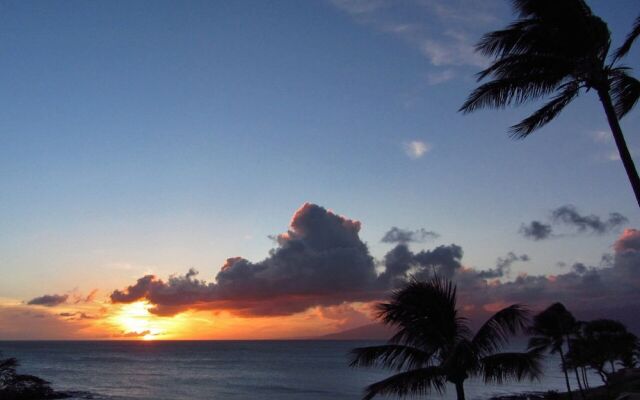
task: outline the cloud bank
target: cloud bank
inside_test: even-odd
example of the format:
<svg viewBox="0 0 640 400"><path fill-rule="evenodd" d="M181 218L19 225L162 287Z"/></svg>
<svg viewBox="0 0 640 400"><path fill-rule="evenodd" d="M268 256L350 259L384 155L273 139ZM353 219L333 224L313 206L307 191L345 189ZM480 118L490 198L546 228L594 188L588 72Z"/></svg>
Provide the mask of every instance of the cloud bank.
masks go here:
<svg viewBox="0 0 640 400"><path fill-rule="evenodd" d="M229 258L213 281L200 280L195 270L163 280L153 275L143 276L130 286L111 293L113 303L127 303L144 300L152 304L151 313L168 316L190 310L227 311L235 315L248 317L259 316L292 315L316 307L336 309L342 305L354 302L366 302L384 299L391 290L403 284L412 276L422 279L438 274L455 280L462 302L469 312L484 313L515 302L524 303L541 308L556 300L578 309L588 309L614 307L620 304L640 306L640 231L627 228L614 243L612 256L604 258L604 266L573 265L569 272L556 275L530 275L520 272L512 279L514 264L529 262L528 255L511 252L497 259L494 267L482 269L463 265L463 248L458 244L441 245L428 250L412 251L408 244L416 231L390 230L404 234L392 234L388 241L395 244L380 261L376 262L359 236L361 222L334 213L317 205L306 203L294 214L288 231L276 237L277 245L264 260L255 263L241 257Z"/></svg>

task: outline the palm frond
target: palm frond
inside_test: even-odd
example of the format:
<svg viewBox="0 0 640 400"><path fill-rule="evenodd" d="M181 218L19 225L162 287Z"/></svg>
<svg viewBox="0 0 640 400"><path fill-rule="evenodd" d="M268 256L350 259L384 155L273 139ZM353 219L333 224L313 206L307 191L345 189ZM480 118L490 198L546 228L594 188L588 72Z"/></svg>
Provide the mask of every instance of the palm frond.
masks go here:
<svg viewBox="0 0 640 400"><path fill-rule="evenodd" d="M413 347L402 345L389 344L385 345L356 348L351 351L351 358L350 367L372 367L376 366L386 368L399 370L406 368L410 369L426 367L430 364L432 354Z"/></svg>
<svg viewBox="0 0 640 400"><path fill-rule="evenodd" d="M542 54L544 55L526 54L516 54L514 55L508 55L499 59L487 68L481 71L477 75L477 80L479 81L491 75L499 79L516 79L531 76L535 78L541 76L556 77L559 79L571 73L573 68L572 61L562 56Z"/></svg>
<svg viewBox="0 0 640 400"><path fill-rule="evenodd" d="M441 366L448 371L452 371L468 373L479 369L479 359L475 347L470 340L459 340L453 348L448 351L442 361Z"/></svg>
<svg viewBox="0 0 640 400"><path fill-rule="evenodd" d="M456 307L456 287L449 281L436 276L427 281L419 281L413 278L404 288L393 293L390 302L377 304L378 316L384 323L398 328L398 331L390 341L397 344L407 344L422 348L436 348L441 347L457 338L467 337L469 331L465 319L459 316Z"/></svg>
<svg viewBox="0 0 640 400"><path fill-rule="evenodd" d="M486 83L480 86L473 91L459 110L464 113L469 113L481 108L504 108L512 103L516 104L520 104L540 98L553 92L563 79L562 77L540 75L542 76L531 76L516 78L497 79Z"/></svg>
<svg viewBox="0 0 640 400"><path fill-rule="evenodd" d="M579 94L580 86L577 82L573 81L561 86L564 89L550 101L528 117L510 128L510 134L514 137L519 138L523 138L551 121Z"/></svg>
<svg viewBox="0 0 640 400"><path fill-rule="evenodd" d="M631 76L626 73L625 69L618 68L618 69L612 71L611 84L611 89L612 99L617 116L621 119L634 107L640 97L640 81Z"/></svg>
<svg viewBox="0 0 640 400"><path fill-rule="evenodd" d="M478 331L472 341L473 346L480 355L489 355L501 349L504 345L508 343L509 337L514 335L524 330L528 322L529 312L527 308L519 304L514 304L499 311L486 321Z"/></svg>
<svg viewBox="0 0 640 400"><path fill-rule="evenodd" d="M554 343L552 339L546 336L534 336L529 339L528 346L528 350L537 352L542 353L554 347Z"/></svg>
<svg viewBox="0 0 640 400"><path fill-rule="evenodd" d="M483 378L486 383L495 383L500 384L510 380L521 380L527 378L531 380L539 379L542 373L541 364L541 354L534 350L523 353L501 353L488 356L481 359L482 371Z"/></svg>
<svg viewBox="0 0 640 400"><path fill-rule="evenodd" d="M640 34L640 16L638 16L635 21L631 31L626 38L624 42L621 47L617 49L615 53L613 58L614 62L619 59L625 56L630 50L633 44Z"/></svg>
<svg viewBox="0 0 640 400"><path fill-rule="evenodd" d="M578 15L589 16L592 12L584 0L564 0L560 2L556 0L512 0L513 6L522 17L529 16L536 16L543 17L551 15L555 16L564 14L572 16Z"/></svg>
<svg viewBox="0 0 640 400"><path fill-rule="evenodd" d="M369 386L365 389L365 393L362 399L367 400L379 395L394 395L398 396L417 395L426 395L435 391L440 395L445 391L446 376L442 368L436 367L427 367L413 370L397 374Z"/></svg>
<svg viewBox="0 0 640 400"><path fill-rule="evenodd" d="M500 58L510 54L518 54L529 53L536 50L532 43L541 42L540 38L535 37L544 33L539 29L540 21L533 19L521 19L511 24L504 29L491 32L484 35L475 47L477 51L486 56Z"/></svg>

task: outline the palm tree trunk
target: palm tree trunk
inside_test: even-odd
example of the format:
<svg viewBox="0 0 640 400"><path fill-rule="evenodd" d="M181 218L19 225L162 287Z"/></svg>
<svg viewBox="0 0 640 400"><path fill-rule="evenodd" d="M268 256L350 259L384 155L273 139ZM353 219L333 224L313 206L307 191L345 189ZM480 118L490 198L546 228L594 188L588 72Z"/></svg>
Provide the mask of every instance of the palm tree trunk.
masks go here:
<svg viewBox="0 0 640 400"><path fill-rule="evenodd" d="M578 371L578 367L576 366L575 365L573 369L574 371L577 383L582 400L585 400L585 394L583 390L583 386L582 386ZM571 346L572 343L569 334L566 334L565 337L567 343L568 351L572 351Z"/></svg>
<svg viewBox="0 0 640 400"><path fill-rule="evenodd" d="M639 206L640 206L640 177L639 177L632 157L630 153L625 140L608 90L602 89L597 91L604 108L608 121L611 130L619 152L619 154L624 166Z"/></svg>
<svg viewBox="0 0 640 400"><path fill-rule="evenodd" d="M585 367L582 367L582 371L583 381L585 383L585 387L588 389L590 389L590 385L588 380L587 371Z"/></svg>
<svg viewBox="0 0 640 400"><path fill-rule="evenodd" d="M574 369L575 375L577 382L579 390L582 400L586 400L586 397L583 388L583 386L580 379L577 367L575 368Z"/></svg>
<svg viewBox="0 0 640 400"><path fill-rule="evenodd" d="M457 398L457 400L465 400L465 395L464 391L463 382L461 381L455 383Z"/></svg>
<svg viewBox="0 0 640 400"><path fill-rule="evenodd" d="M566 383L569 400L573 400L573 398L569 381L568 374L565 362L564 354L562 348L560 348L559 351L561 357L561 361L562 367L565 377L565 381Z"/></svg>
<svg viewBox="0 0 640 400"><path fill-rule="evenodd" d="M612 373L615 373L615 371L616 373L614 364L613 360L610 360L611 369Z"/></svg>

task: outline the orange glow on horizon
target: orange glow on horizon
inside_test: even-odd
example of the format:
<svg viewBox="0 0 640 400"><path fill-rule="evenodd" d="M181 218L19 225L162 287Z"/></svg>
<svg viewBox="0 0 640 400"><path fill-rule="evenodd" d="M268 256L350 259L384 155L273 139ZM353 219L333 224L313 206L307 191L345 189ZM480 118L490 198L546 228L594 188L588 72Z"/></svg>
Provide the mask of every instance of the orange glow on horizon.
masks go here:
<svg viewBox="0 0 640 400"><path fill-rule="evenodd" d="M164 335L167 331L166 324L167 321L161 321L147 310L152 306L146 302L134 302L136 303L126 304L120 307L118 311L112 316L108 318L109 322L121 329L122 337L131 338L138 338L144 340L152 340Z"/></svg>

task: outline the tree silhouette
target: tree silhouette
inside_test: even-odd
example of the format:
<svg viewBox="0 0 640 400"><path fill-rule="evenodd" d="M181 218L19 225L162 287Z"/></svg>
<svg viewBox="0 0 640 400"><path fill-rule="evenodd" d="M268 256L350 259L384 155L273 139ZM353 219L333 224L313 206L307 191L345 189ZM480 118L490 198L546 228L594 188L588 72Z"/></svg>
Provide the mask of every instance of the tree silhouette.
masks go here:
<svg viewBox="0 0 640 400"><path fill-rule="evenodd" d="M18 374L15 369L19 366L17 359L13 358L0 359L0 399L5 400L31 400L56 399L68 397L61 393L57 393L52 390L48 382L38 377L30 375Z"/></svg>
<svg viewBox="0 0 640 400"><path fill-rule="evenodd" d="M570 337L576 330L578 323L570 312L560 303L554 303L546 309L535 316L530 332L534 336L529 341L529 349L540 352L548 351L553 354L558 353L561 358L561 367L564 373L569 399L573 399L568 374L568 367L563 346L568 343Z"/></svg>
<svg viewBox="0 0 640 400"><path fill-rule="evenodd" d="M465 400L464 382L467 378L475 376L482 377L485 381L500 384L508 380L537 379L541 373L538 352L498 352L508 343L509 337L523 330L526 326L528 313L522 305L514 304L494 314L473 336L466 319L460 316L456 304L456 287L449 281L436 276L428 281L411 280L405 287L392 293L390 302L378 304L378 317L384 323L398 329L397 333L384 345L353 349L351 367L370 367L375 366L396 370L397 374L368 386L365 390L364 399L370 399L378 395L416 395L434 392L442 393L446 388L447 382L455 385L458 400Z"/></svg>
<svg viewBox="0 0 640 400"><path fill-rule="evenodd" d="M478 80L491 79L473 91L460 109L465 114L481 108L503 108L509 105L519 105L530 101L551 97L550 101L519 123L511 127L510 132L515 138L523 138L554 119L582 91L594 90L599 96L622 161L640 207L640 179L625 141L619 122L634 106L640 96L640 82L628 74L629 68L619 64L620 59L628 53L634 41L640 34L640 18L636 20L633 29L622 46L610 56L611 39L607 24L593 13L584 0L511 0L519 18L504 29L486 34L476 46L476 50L494 59L492 64L478 74Z"/></svg>
<svg viewBox="0 0 640 400"><path fill-rule="evenodd" d="M638 347L638 340L636 336L628 331L626 327L621 323L617 321L608 319L599 319L585 323L583 330L584 345L590 349L589 356L590 354L589 362L591 367L596 370L606 384L610 374L616 371L615 365L618 361L625 367L633 367L636 362L635 358ZM606 371L607 363L610 370Z"/></svg>

